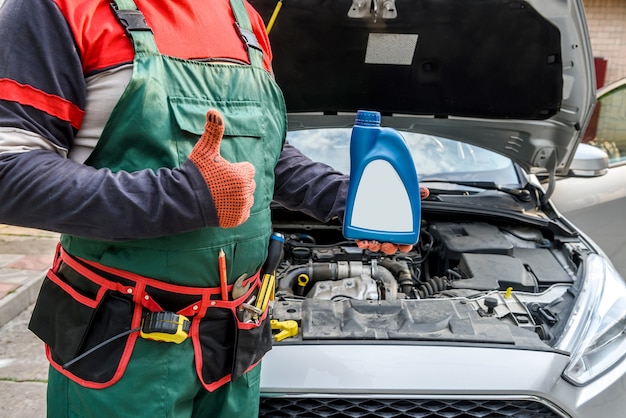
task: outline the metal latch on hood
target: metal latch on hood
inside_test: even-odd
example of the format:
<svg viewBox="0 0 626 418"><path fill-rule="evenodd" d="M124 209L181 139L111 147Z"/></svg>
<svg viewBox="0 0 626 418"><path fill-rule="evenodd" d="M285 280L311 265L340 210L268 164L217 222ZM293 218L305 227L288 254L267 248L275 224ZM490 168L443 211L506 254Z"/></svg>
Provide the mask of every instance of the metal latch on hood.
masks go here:
<svg viewBox="0 0 626 418"><path fill-rule="evenodd" d="M374 22L376 22L379 16L383 19L395 19L397 16L397 12L395 4L395 0L354 0L348 12L348 17L353 18L366 18L369 16L373 17Z"/></svg>

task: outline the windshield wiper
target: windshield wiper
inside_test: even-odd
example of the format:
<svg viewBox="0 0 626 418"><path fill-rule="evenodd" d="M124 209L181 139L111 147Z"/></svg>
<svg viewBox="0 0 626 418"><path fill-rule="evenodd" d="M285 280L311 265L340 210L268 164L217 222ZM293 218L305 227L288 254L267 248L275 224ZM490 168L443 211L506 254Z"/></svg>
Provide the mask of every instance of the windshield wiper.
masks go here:
<svg viewBox="0 0 626 418"><path fill-rule="evenodd" d="M511 195L516 197L522 201L527 202L531 200L531 195L530 191L524 188L512 188L500 185L494 182L484 181L466 181L446 180L428 179L421 182L428 183L433 182L446 183L488 190L497 190ZM433 188L430 193L436 193L450 192L454 193L455 191Z"/></svg>

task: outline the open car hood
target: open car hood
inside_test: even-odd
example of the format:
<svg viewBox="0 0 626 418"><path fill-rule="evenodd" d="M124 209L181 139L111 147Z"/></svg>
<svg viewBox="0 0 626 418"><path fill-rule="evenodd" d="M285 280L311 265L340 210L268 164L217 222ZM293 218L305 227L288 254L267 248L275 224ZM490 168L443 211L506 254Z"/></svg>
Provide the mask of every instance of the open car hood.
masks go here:
<svg viewBox="0 0 626 418"><path fill-rule="evenodd" d="M287 0L249 0L266 22L272 21L269 34L273 50L275 76L284 93L292 130L318 126L349 126L357 109L377 110L383 114L383 125L457 139L487 148L513 159L530 172L565 172L589 119L595 98L593 60L581 0L353 0Z"/></svg>

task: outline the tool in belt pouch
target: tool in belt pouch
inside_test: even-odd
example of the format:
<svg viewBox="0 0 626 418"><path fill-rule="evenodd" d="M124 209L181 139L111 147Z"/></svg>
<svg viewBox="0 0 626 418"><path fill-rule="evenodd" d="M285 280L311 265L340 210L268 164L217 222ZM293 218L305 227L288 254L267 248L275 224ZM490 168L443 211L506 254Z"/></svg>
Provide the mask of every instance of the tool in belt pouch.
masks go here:
<svg viewBox="0 0 626 418"><path fill-rule="evenodd" d="M196 369L204 387L210 391L240 376L255 366L272 346L272 335L267 312L267 303L263 303L263 310L254 312L257 316L245 322L240 319L240 306L254 297L262 286L259 273L248 278L240 277L237 299L231 298L236 286L230 286L230 300L222 300L220 287L202 288L173 285L70 256L59 246L56 260L46 276L28 328L46 343L46 354L52 366L61 373L84 386L92 388L106 388L121 378L130 359L137 337L155 341L155 344L170 343L181 344L190 338L195 354ZM272 294L272 288L265 293Z"/></svg>
<svg viewBox="0 0 626 418"><path fill-rule="evenodd" d="M244 315L239 315L239 319L245 323L258 322L259 318L267 309L270 300L274 300L275 282L276 270L283 256L284 236L276 232L271 235L268 250L268 255L265 263L262 269L262 279L261 286L257 295L254 295L241 306L239 313Z"/></svg>

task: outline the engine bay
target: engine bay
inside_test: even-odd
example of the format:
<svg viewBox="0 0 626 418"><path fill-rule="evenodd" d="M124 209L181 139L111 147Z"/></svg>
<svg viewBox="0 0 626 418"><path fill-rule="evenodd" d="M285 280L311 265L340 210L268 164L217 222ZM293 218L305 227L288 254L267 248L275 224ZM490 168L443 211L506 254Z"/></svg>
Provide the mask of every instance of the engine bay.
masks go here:
<svg viewBox="0 0 626 418"><path fill-rule="evenodd" d="M574 295L572 289L581 263L578 240L570 236L561 236L550 229L535 225L508 224L489 219L454 221L447 219L426 221L423 217L419 241L410 252L390 256L359 249L354 242L343 239L340 227L322 225L299 228L293 223L275 223L275 230L285 235L284 256L277 270L275 298L271 305L271 314L275 343L293 343L320 340L395 340L505 344L536 349L548 349L557 338L571 308Z"/></svg>

